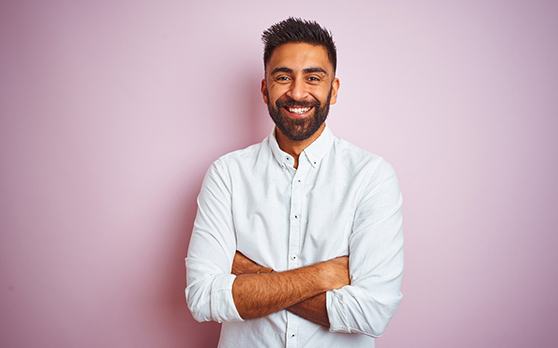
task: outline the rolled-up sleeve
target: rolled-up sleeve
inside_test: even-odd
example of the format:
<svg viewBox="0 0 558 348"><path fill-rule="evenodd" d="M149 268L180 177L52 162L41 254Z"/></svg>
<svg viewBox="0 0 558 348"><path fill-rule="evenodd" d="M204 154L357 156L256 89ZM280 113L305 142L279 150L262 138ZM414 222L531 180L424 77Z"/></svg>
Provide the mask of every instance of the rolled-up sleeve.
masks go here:
<svg viewBox="0 0 558 348"><path fill-rule="evenodd" d="M236 242L232 217L230 183L220 158L210 166L204 177L201 190L197 198L197 210L187 255L185 259L186 271L186 282L185 295L188 308L196 321L214 321L218 322L231 321L242 321L232 299L232 285L236 276L231 273L231 267L236 247Z"/></svg>
<svg viewBox="0 0 558 348"><path fill-rule="evenodd" d="M386 161L381 159L364 190L356 210L349 245L349 266L351 278L351 284L339 289L328 291L326 295L326 306L329 319L331 332L360 333L375 337L381 336L397 308L402 298L401 285L403 274L403 244L402 197L394 168Z"/></svg>

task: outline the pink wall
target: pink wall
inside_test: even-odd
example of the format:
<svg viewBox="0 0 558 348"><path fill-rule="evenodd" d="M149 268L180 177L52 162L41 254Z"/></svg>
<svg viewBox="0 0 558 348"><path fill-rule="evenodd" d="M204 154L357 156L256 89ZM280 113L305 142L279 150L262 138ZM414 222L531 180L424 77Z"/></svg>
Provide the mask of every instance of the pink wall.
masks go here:
<svg viewBox="0 0 558 348"><path fill-rule="evenodd" d="M328 122L336 134L388 159L397 170L405 200L406 268L403 303L377 347L555 347L555 329L558 322L557 226L558 186L558 3L551 1L385 1L326 4L322 1L242 2L121 1L78 3L67 1L3 1L0 7L0 347L212 347L218 342L218 324L197 324L186 310L184 295L184 259L195 212L195 201L206 167L219 155L262 140L273 126L258 93L262 70L260 33L271 24L292 15L318 20L332 30L338 46L341 91Z"/></svg>

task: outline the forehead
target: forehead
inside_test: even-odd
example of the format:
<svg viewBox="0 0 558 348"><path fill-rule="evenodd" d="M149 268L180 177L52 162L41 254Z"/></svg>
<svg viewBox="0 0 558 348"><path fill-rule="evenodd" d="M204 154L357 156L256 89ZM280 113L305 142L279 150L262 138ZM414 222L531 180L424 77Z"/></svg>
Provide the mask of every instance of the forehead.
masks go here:
<svg viewBox="0 0 558 348"><path fill-rule="evenodd" d="M276 67L283 66L296 70L301 70L308 67L321 67L329 72L333 70L332 64L329 61L327 49L321 45L314 45L306 43L287 43L279 46L274 50L270 58L267 68L268 73Z"/></svg>

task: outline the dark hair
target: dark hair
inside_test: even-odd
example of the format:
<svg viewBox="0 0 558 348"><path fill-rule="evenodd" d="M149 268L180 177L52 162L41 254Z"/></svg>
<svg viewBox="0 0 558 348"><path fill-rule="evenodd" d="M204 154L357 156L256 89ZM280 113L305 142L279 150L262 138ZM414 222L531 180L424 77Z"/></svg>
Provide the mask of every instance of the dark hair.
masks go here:
<svg viewBox="0 0 558 348"><path fill-rule="evenodd" d="M273 25L262 33L262 40L265 46L264 51L264 67L266 66L275 48L283 44L293 42L301 42L316 45L320 45L326 48L328 53L328 57L333 66L333 70L335 74L337 60L335 43L334 43L331 32L314 21L305 20L298 18L289 17L289 18Z"/></svg>

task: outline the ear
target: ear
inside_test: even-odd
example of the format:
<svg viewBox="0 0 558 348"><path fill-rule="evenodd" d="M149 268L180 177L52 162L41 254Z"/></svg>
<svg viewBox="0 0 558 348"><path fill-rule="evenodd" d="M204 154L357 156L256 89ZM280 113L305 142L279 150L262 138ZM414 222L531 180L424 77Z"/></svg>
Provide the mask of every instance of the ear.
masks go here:
<svg viewBox="0 0 558 348"><path fill-rule="evenodd" d="M266 81L264 77L261 82L261 91L264 103L267 104L269 103L269 99L266 86Z"/></svg>
<svg viewBox="0 0 558 348"><path fill-rule="evenodd" d="M335 104L336 102L338 91L338 90L340 86L340 82L339 78L336 77L332 83L332 90L331 94L330 105Z"/></svg>

